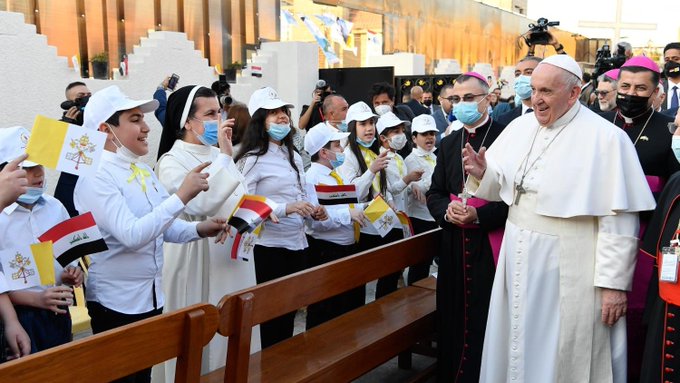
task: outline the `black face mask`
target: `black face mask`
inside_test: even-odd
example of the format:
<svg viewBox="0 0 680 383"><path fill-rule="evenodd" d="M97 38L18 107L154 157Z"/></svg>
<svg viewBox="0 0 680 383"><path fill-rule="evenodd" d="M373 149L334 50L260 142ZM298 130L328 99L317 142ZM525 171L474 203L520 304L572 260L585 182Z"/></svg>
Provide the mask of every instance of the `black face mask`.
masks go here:
<svg viewBox="0 0 680 383"><path fill-rule="evenodd" d="M620 110L622 115L626 117L633 118L638 116L642 114L649 109L649 96L645 97L641 96L637 96L617 93L616 104Z"/></svg>
<svg viewBox="0 0 680 383"><path fill-rule="evenodd" d="M428 100L430 99L423 101L423 105L428 106L426 107L430 107L432 104L432 100Z"/></svg>
<svg viewBox="0 0 680 383"><path fill-rule="evenodd" d="M680 63L674 62L675 61L670 61L665 64L664 69L665 72L667 77L676 78L680 77Z"/></svg>

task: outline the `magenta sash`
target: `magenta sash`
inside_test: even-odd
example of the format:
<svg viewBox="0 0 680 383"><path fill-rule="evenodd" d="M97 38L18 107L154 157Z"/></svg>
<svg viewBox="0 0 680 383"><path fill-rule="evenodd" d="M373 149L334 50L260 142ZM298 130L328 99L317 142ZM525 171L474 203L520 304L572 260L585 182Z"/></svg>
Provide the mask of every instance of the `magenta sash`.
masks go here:
<svg viewBox="0 0 680 383"><path fill-rule="evenodd" d="M645 177L652 193L660 193L665 185L665 181L663 178L656 176L647 176Z"/></svg>
<svg viewBox="0 0 680 383"><path fill-rule="evenodd" d="M492 250L495 265L497 266L498 261L502 242L504 234L504 228L499 228L488 232L488 236L489 240ZM485 206L490 202L479 198L472 197L467 200L468 205L477 208L475 209ZM468 223L470 224L458 225L458 226L464 229L480 229L479 225L472 223ZM450 194L451 201L462 201L459 197L453 194Z"/></svg>

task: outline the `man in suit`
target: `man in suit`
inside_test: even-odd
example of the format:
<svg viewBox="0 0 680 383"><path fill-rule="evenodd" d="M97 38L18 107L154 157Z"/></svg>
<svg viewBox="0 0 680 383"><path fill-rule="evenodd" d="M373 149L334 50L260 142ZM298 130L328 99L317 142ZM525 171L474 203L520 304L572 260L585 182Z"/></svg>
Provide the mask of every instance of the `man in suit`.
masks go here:
<svg viewBox="0 0 680 383"><path fill-rule="evenodd" d="M668 44L664 48L664 71L666 78L663 82L664 89L666 96L666 100L661 106L662 110L678 108L680 101L680 42L673 42Z"/></svg>
<svg viewBox="0 0 680 383"><path fill-rule="evenodd" d="M433 95L432 91L423 91L422 102L422 104L427 108L429 109L430 115L434 115L435 110L442 108L440 106L434 103Z"/></svg>
<svg viewBox="0 0 680 383"><path fill-rule="evenodd" d="M426 107L422 105L423 92L423 88L419 86L415 86L410 89L411 100L406 103L406 104L412 111L415 116L423 114L430 114L430 110Z"/></svg>
<svg viewBox="0 0 680 383"><path fill-rule="evenodd" d="M514 85L516 96L516 107L508 112L505 113L498 116L498 122L502 125L507 125L516 118L524 114L533 112L531 105L531 96L530 77L536 67L542 60L542 59L535 56L527 56L517 63L515 71L515 85ZM521 103L517 101L521 99Z"/></svg>
<svg viewBox="0 0 680 383"><path fill-rule="evenodd" d="M439 93L438 100L440 104L440 108L436 110L433 114L439 134L437 136L436 146L438 146L441 139L441 135L445 132L451 121L450 117L452 114L453 104L452 100L453 96L453 85L448 84L443 86Z"/></svg>

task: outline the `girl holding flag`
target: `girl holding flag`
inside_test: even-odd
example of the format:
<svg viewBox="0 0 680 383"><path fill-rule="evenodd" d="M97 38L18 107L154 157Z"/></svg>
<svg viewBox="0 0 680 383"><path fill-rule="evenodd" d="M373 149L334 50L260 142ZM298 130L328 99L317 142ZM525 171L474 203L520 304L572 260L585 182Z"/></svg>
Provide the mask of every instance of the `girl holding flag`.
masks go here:
<svg viewBox="0 0 680 383"><path fill-rule="evenodd" d="M301 157L294 149L289 109L294 106L281 100L274 89L267 87L255 90L249 101L248 110L252 117L242 142L242 149L236 158L238 166L245 178L249 194L264 196L278 204L273 211L279 222L265 221L254 249L255 268L257 284L300 271L305 267L308 244L304 229L304 219L309 218L320 220L327 219L325 209L320 206L316 207L311 204L305 189L305 176ZM293 335L295 313L293 312L264 323L260 327L263 349Z"/></svg>
<svg viewBox="0 0 680 383"><path fill-rule="evenodd" d="M168 100L165 121L160 143L156 172L161 183L170 194L176 192L191 169L205 162L212 162L207 170L211 177L207 178L209 189L190 200L180 218L191 222L202 221L214 216L229 217L246 191L245 181L233 162L232 135L233 119L220 122L220 105L213 90L200 86L185 86L172 93ZM186 243L164 243L163 287L166 298L164 310L168 312L201 302L217 304L223 295L255 285L255 270L252 262L233 260L229 256L232 243L219 244L207 239ZM207 372L222 366L226 357L226 342L216 337L204 352L203 357L207 361ZM174 361L164 363L166 382L174 379ZM259 333L255 338L254 343L259 346ZM163 373L154 371L154 379Z"/></svg>

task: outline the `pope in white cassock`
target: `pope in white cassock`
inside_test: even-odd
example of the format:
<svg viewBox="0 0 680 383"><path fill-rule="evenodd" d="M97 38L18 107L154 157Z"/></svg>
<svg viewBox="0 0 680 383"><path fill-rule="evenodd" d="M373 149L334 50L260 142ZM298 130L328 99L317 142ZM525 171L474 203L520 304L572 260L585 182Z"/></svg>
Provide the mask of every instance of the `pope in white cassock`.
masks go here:
<svg viewBox="0 0 680 383"><path fill-rule="evenodd" d="M503 201L510 206L502 247L492 291L482 359L481 382L610 382L626 381L625 315L626 309L626 291L630 290L638 246L638 212L652 209L655 204L631 141L623 131L579 103L582 72L576 62L568 55L554 55L538 64L531 77L533 113L518 118L508 125L487 152L483 147L478 154L469 146L464 149L465 168L471 175L467 188L478 197L492 201Z"/></svg>

